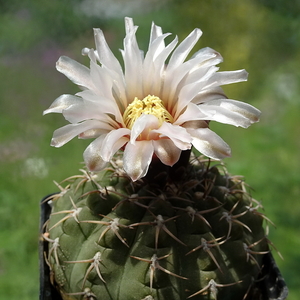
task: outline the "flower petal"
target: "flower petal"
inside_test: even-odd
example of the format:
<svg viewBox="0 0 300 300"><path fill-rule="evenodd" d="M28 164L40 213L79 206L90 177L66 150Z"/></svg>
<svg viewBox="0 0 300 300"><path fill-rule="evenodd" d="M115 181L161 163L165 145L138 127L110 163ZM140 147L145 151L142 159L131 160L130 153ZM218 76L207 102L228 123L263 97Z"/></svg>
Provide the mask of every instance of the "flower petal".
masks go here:
<svg viewBox="0 0 300 300"><path fill-rule="evenodd" d="M94 91L99 95L113 98L112 96L112 92L113 78L110 77L106 70L101 67L96 63L92 61L91 60L90 67L90 71L91 79L93 82L95 88Z"/></svg>
<svg viewBox="0 0 300 300"><path fill-rule="evenodd" d="M211 88L203 90L196 95L193 99L192 102L196 104L204 103L209 102L213 100L216 100L227 99L227 98L222 88L220 87L214 87L212 88Z"/></svg>
<svg viewBox="0 0 300 300"><path fill-rule="evenodd" d="M223 99L219 100L213 100L209 102L204 105L199 105L199 107L204 113L211 114L207 120L212 120L227 124L238 126L245 128L249 127L252 124L259 121L259 117L261 112L253 106L249 104L242 102L234 100L228 99Z"/></svg>
<svg viewBox="0 0 300 300"><path fill-rule="evenodd" d="M131 18L125 18L126 35L123 42L124 46L124 51L121 51L123 57L124 63L125 75L125 79L127 90L127 95L128 99L132 99L131 102L136 97L143 99L143 93L142 86L143 88L142 79L142 55L141 51L138 46L135 33L136 33L137 27L135 27Z"/></svg>
<svg viewBox="0 0 300 300"><path fill-rule="evenodd" d="M100 149L106 136L107 135L103 134L92 142L86 149L83 154L84 160L86 165L90 171L100 171L106 166L107 162L108 161L103 160L103 159L100 154Z"/></svg>
<svg viewBox="0 0 300 300"><path fill-rule="evenodd" d="M121 114L119 106L118 106L113 94L113 77L111 77L107 69L102 68L92 61L90 65L91 74L91 78L93 82L95 87L94 93L95 99L93 100L101 105L101 109L102 113L106 113L114 115L116 120L120 123L124 122ZM84 91L80 94L82 94L88 91Z"/></svg>
<svg viewBox="0 0 300 300"><path fill-rule="evenodd" d="M193 103L189 103L186 108L184 112L181 114L179 116L173 124L176 125L180 125L188 121L199 120L207 120L209 115L201 111L198 106Z"/></svg>
<svg viewBox="0 0 300 300"><path fill-rule="evenodd" d="M170 69L174 69L176 68L183 63L186 58L190 52L201 36L202 35L202 31L200 29L196 28L182 41L173 53L170 59L169 64L167 68L167 72Z"/></svg>
<svg viewBox="0 0 300 300"><path fill-rule="evenodd" d="M164 122L160 128L156 130L153 130L153 132L159 133L161 138L163 137L167 137L173 141L173 142L176 146L177 147L182 150L186 150L191 148L191 142L192 140L190 135L186 130L186 129L180 126L171 124L171 123Z"/></svg>
<svg viewBox="0 0 300 300"><path fill-rule="evenodd" d="M146 175L153 156L154 148L152 141L137 141L134 145L128 142L124 151L123 161L124 160L123 166L126 173L130 176L133 181L135 181L142 177Z"/></svg>
<svg viewBox="0 0 300 300"><path fill-rule="evenodd" d="M155 58L152 62L153 66L152 70L148 75L144 75L144 81L150 79L148 80L152 81L150 87L152 88L149 90L147 90L148 84L146 86L144 82L144 86L147 87L143 89L145 94L150 94L157 95L161 94L161 90L164 88L165 84L165 72L166 60L175 47L178 42L178 38L176 36L173 41L164 48ZM176 87L171 87L169 88L176 89ZM167 87L166 90L168 90Z"/></svg>
<svg viewBox="0 0 300 300"><path fill-rule="evenodd" d="M73 105L63 111L63 116L64 114L65 119L71 123L78 123L87 120L97 120L101 123L103 128L109 130L113 130L114 128L113 123L114 123L108 115L101 112L101 105L96 103L88 103L84 102L83 104Z"/></svg>
<svg viewBox="0 0 300 300"><path fill-rule="evenodd" d="M103 134L103 129L101 128L102 129L96 128L92 128L94 129L90 129L83 132L78 135L79 140L80 139L84 139L97 138L101 135Z"/></svg>
<svg viewBox="0 0 300 300"><path fill-rule="evenodd" d="M187 130L191 135L193 139L192 142L193 146L199 151L206 156L215 159L219 160L230 156L231 152L230 148L226 142L222 139L214 132L208 128L200 128L196 129L187 129Z"/></svg>
<svg viewBox="0 0 300 300"><path fill-rule="evenodd" d="M169 94L170 92L169 88L173 79L173 74L174 70L180 66L184 61L202 34L202 32L200 29L196 28L182 41L174 51L172 55L166 68L164 82L164 89L162 93L162 98L167 99L169 98Z"/></svg>
<svg viewBox="0 0 300 300"><path fill-rule="evenodd" d="M94 86L90 76L90 70L85 66L68 57L64 56L61 56L57 62L56 65L57 70L62 73L72 81L79 86L84 87L90 89L94 89Z"/></svg>
<svg viewBox="0 0 300 300"><path fill-rule="evenodd" d="M173 108L173 114L175 114L175 118L177 118L185 106L192 101L203 88L207 87L207 82L210 78L218 69L217 67L213 66L208 69L206 73L201 76L200 77L199 81L185 85L179 92L177 104L173 106L176 108L176 113L174 113L175 108L174 110Z"/></svg>
<svg viewBox="0 0 300 300"><path fill-rule="evenodd" d="M248 72L246 70L242 69L243 70L228 71L222 72L218 72L213 75L208 83L209 87L225 85L235 83L246 81L247 81L248 76ZM212 85L210 85L211 84L212 82Z"/></svg>
<svg viewBox="0 0 300 300"><path fill-rule="evenodd" d="M151 134L152 129L157 129L159 126L159 122L156 116L149 114L142 114L135 122L131 130L131 132L130 143L135 144L136 139L142 134L145 129L146 129L145 136L146 140L150 138L149 134Z"/></svg>
<svg viewBox="0 0 300 300"><path fill-rule="evenodd" d="M222 58L219 53L210 48L206 48L199 51L198 51L196 55L191 59L185 62L173 71L172 80L169 84L171 85L168 88L170 91L168 99L173 99L172 103L169 103L168 107L175 106L177 100L177 96L181 90L184 86L189 84L205 80L205 75L208 71L210 67L215 65L222 61ZM199 90L202 88L198 84Z"/></svg>
<svg viewBox="0 0 300 300"><path fill-rule="evenodd" d="M154 61L160 53L164 51L165 47L165 43L164 40L168 35L169 37L170 33L166 33L160 35L156 38L150 43L149 44L148 50L146 54L145 59L145 61L148 56L148 59Z"/></svg>
<svg viewBox="0 0 300 300"><path fill-rule="evenodd" d="M196 52L192 57L192 59L198 57L202 57L202 59L203 61L199 63L200 62L197 63L191 71L192 72L200 67L208 67L212 65L216 65L223 61L223 59L220 53L213 49L209 47L204 47Z"/></svg>
<svg viewBox="0 0 300 300"><path fill-rule="evenodd" d="M155 40L156 39L163 34L162 32L162 28L159 26L158 26L154 24L156 23L152 22L150 34L149 44L149 48L150 46Z"/></svg>
<svg viewBox="0 0 300 300"><path fill-rule="evenodd" d="M109 161L114 154L127 142L129 141L129 137L125 137L130 135L130 130L126 128L119 128L121 129L114 130L109 132L106 136L102 145L100 152L101 157L106 161Z"/></svg>
<svg viewBox="0 0 300 300"><path fill-rule="evenodd" d="M81 123L73 124L69 124L58 129L54 131L53 137L51 141L51 146L57 147L61 147L75 137L84 132L91 129L98 128L104 133L107 132L107 129L103 128L103 125L101 121L95 120L88 120Z"/></svg>
<svg viewBox="0 0 300 300"><path fill-rule="evenodd" d="M119 109L116 104L116 102L111 99L111 98L95 94L93 91L89 90L85 90L78 93L76 94L81 97L85 100L82 105L82 109L86 111L90 111L90 119L95 118L95 119L99 119L104 114L109 114L113 115L116 120L120 123L122 124L123 123L123 119Z"/></svg>
<svg viewBox="0 0 300 300"><path fill-rule="evenodd" d="M43 112L43 115L50 113L62 113L63 111L64 110L71 106L75 104L78 105L78 104L82 104L83 101L82 98L72 95L67 94L63 94L54 101L48 109Z"/></svg>
<svg viewBox="0 0 300 300"><path fill-rule="evenodd" d="M112 70L117 74L120 76L117 79L123 78L123 73L122 68L119 62L109 47L104 36L103 31L98 28L94 29L94 35L96 47L98 54L100 63L104 66L107 67Z"/></svg>
<svg viewBox="0 0 300 300"><path fill-rule="evenodd" d="M98 29L94 29L94 33L96 46L100 62L103 68L107 70L110 74L111 78L113 78L113 89L115 94L117 98L118 103L123 110L125 110L127 105L126 97L125 82L123 71L121 66L119 62L109 47L103 34L102 30Z"/></svg>
<svg viewBox="0 0 300 300"><path fill-rule="evenodd" d="M162 139L158 140L153 140L154 150L155 153L162 163L169 166L173 166L179 159L180 157L181 151L182 150L175 146L175 144L169 139Z"/></svg>
<svg viewBox="0 0 300 300"><path fill-rule="evenodd" d="M157 57L159 57L161 54L165 49L165 45L164 40L169 34L164 34L155 39L152 44L149 45L149 48L145 57L143 64L143 78L147 80L143 80L143 90L145 95L150 94L155 94L155 92L151 89L153 85L157 82L161 83L161 79L159 75L158 70L160 73L162 65L161 64L161 59L160 61L160 65L154 63ZM168 55L164 57L166 59Z"/></svg>

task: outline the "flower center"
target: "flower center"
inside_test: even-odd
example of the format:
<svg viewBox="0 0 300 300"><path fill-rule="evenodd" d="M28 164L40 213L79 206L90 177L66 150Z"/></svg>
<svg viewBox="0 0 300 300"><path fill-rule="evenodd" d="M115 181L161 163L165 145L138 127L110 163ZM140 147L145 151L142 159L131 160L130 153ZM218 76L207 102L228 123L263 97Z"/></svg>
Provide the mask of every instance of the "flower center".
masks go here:
<svg viewBox="0 0 300 300"><path fill-rule="evenodd" d="M173 118L169 112L166 109L163 104L162 100L158 97L151 95L149 95L142 100L141 100L136 97L133 102L129 104L125 111L123 115L123 119L127 128L131 129L135 121L143 114L150 114L156 116L159 121L159 125L162 125L163 122L167 122L171 123L173 122Z"/></svg>

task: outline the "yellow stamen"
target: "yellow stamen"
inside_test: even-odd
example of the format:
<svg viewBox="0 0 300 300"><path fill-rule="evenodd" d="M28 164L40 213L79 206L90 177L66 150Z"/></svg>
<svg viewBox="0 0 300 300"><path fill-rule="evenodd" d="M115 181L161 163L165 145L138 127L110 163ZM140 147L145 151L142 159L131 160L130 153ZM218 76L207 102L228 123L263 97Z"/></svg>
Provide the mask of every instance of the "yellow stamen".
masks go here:
<svg viewBox="0 0 300 300"><path fill-rule="evenodd" d="M173 123L173 118L169 112L166 109L163 104L162 100L158 97L151 95L149 95L142 100L141 100L136 97L133 102L129 104L125 111L123 115L123 119L125 124L127 128L131 129L135 121L143 114L149 114L153 115L157 117L159 121L159 126L164 122Z"/></svg>

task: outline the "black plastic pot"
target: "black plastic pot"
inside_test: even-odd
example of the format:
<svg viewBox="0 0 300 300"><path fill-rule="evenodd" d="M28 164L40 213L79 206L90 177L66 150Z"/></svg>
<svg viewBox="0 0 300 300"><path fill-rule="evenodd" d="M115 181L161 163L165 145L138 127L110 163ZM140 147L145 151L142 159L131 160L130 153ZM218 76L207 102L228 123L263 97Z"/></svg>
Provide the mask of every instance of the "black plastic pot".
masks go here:
<svg viewBox="0 0 300 300"><path fill-rule="evenodd" d="M259 278L254 282L250 292L251 297L247 297L247 300L283 300L287 299L288 293L288 289L282 276L271 253L269 253L264 255L263 262L263 266L260 278ZM40 274L40 293L39 300L63 300L55 287L51 283L51 272L45 260L45 253L48 253L48 242L40 238L39 245ZM40 232L42 234L44 229L43 226L48 219L51 212L51 207L45 200L48 196L41 200Z"/></svg>

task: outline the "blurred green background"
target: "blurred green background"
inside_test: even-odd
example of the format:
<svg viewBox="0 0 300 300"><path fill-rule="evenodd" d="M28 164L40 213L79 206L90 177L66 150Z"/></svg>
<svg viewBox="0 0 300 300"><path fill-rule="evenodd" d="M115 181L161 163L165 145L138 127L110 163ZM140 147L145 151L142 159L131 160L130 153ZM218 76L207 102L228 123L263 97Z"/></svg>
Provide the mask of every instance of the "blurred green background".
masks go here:
<svg viewBox="0 0 300 300"><path fill-rule="evenodd" d="M61 94L78 92L78 88L62 75L55 70L55 63L60 55L66 55L88 65L87 57L81 57L81 48L94 46L92 27L99 27L103 29L110 45L118 57L124 35L124 16L132 16L139 27L138 36L141 48L146 49L152 20L166 32L177 34L181 40L196 27L201 28L204 33L194 50L208 46L220 52L225 57L220 70L232 70L245 68L250 73L248 82L225 87L228 97L251 103L263 111L261 122L246 130L226 125L212 124L212 128L232 146L232 157L225 161L230 174L244 175L247 183L253 187L252 196L263 203L267 215L277 226L270 228L270 238L284 257L283 261L274 250L275 258L290 290L289 300L298 300L300 292L300 237L299 233L300 203L300 161L299 157L300 143L299 133L300 121L300 4L298 0L164 0L73 0L55 1L44 0L34 1L0 0L0 222L0 299L21 300L38 299L39 286L38 248L39 202L42 197L57 190L52 180L60 181L71 175L77 174L82 164L82 152L90 141L79 141L75 139L63 147L56 149L49 146L53 131L66 123L61 115L42 116L42 112Z"/></svg>

